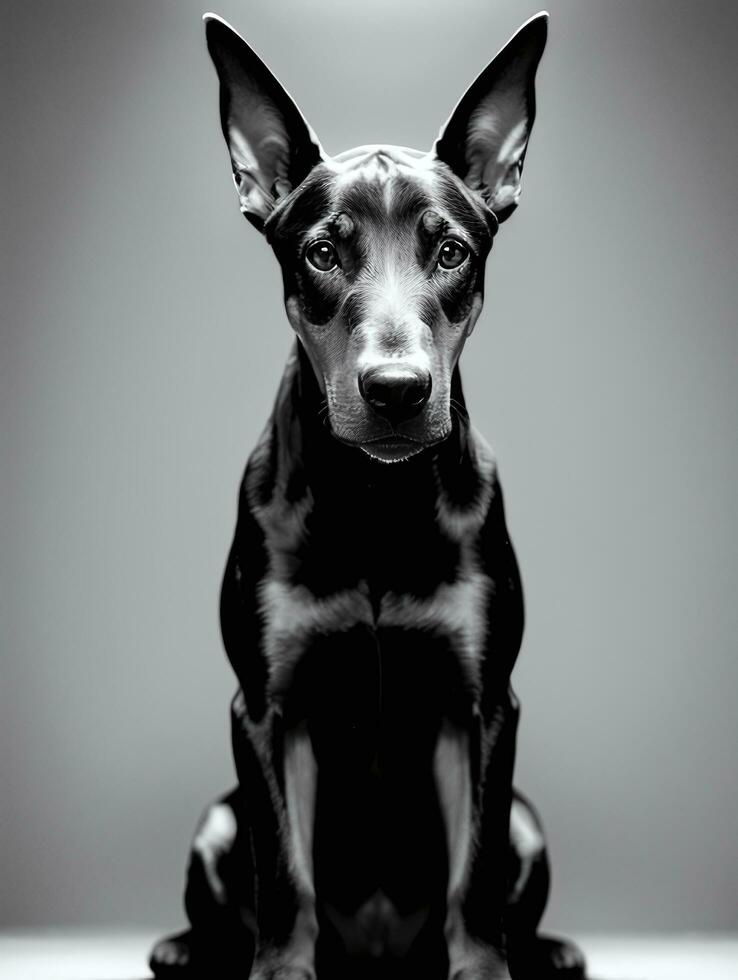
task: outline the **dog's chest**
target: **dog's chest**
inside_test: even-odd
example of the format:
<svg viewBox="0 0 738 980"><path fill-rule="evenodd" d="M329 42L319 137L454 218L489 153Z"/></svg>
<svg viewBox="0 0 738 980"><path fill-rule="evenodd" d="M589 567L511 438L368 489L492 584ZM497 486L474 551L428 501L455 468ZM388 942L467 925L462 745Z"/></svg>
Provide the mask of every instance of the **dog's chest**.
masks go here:
<svg viewBox="0 0 738 980"><path fill-rule="evenodd" d="M447 672L451 660L468 685L476 681L488 630L488 613L493 584L479 563L474 531L454 538L439 525L435 497L385 501L380 495L375 500L311 500L286 534L286 515L273 514L274 535L267 534L268 567L259 587L259 604L264 626L263 641L273 694L289 688L300 665L308 660L312 671L317 660L338 657L350 665L359 660L357 651L367 646L376 653L417 661L413 667L426 675Z"/></svg>

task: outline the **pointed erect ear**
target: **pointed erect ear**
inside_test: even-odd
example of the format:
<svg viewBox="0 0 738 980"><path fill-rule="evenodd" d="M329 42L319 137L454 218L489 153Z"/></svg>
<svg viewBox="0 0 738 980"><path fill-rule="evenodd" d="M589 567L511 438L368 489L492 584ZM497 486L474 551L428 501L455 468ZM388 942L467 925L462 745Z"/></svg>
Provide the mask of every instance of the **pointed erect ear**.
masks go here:
<svg viewBox="0 0 738 980"><path fill-rule="evenodd" d="M207 46L220 80L220 103L222 127L232 162L233 174L243 214L260 229L278 201L298 185L324 156L318 140L289 95L247 43L222 19L213 14L205 14Z"/></svg>
<svg viewBox="0 0 738 980"><path fill-rule="evenodd" d="M434 146L436 157L446 163L473 190L479 193L500 221L505 220L518 204L521 174L528 141L535 116L535 72L546 43L548 14L542 11L525 23L474 82L453 111Z"/></svg>

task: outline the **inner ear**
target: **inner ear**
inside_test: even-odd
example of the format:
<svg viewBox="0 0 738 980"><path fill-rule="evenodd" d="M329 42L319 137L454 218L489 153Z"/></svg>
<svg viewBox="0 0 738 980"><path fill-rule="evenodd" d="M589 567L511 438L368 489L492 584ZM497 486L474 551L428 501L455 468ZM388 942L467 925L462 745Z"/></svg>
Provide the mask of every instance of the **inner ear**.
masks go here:
<svg viewBox="0 0 738 980"><path fill-rule="evenodd" d="M546 43L548 15L543 11L526 22L471 85L452 113L434 146L435 157L448 165L473 191L479 194L500 222L506 219L517 205L520 195L523 164L535 115L535 73Z"/></svg>
<svg viewBox="0 0 738 980"><path fill-rule="evenodd" d="M235 183L242 211L257 227L262 227L277 202L301 183L312 169L325 158L316 136L285 89L242 37L217 15L207 14L205 18L207 46L220 80L221 124L230 155Z"/></svg>

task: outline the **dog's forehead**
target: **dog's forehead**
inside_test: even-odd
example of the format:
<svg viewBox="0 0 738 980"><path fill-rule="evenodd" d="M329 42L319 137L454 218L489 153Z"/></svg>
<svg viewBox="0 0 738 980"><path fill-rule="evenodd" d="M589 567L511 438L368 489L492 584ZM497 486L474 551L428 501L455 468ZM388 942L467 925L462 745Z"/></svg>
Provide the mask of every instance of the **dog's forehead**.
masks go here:
<svg viewBox="0 0 738 980"><path fill-rule="evenodd" d="M432 209L450 223L463 225L475 237L486 237L488 233L486 209L453 173L431 153L390 145L368 145L351 149L322 161L276 214L273 227L278 236L298 233L302 237L344 212L364 224L372 225L394 233L403 225L412 226L426 209Z"/></svg>
<svg viewBox="0 0 738 980"><path fill-rule="evenodd" d="M401 147L385 146L366 146L350 150L327 162L327 167L332 173L332 200L337 209L381 223L389 217L397 220L417 213L438 199L436 180L427 155Z"/></svg>
<svg viewBox="0 0 738 980"><path fill-rule="evenodd" d="M331 162L338 168L347 171L360 167L372 164L381 160L386 165L393 163L398 166L413 167L419 170L428 169L431 165L433 157L430 153L421 151L411 148L385 144L367 144L344 151L331 158Z"/></svg>
<svg viewBox="0 0 738 980"><path fill-rule="evenodd" d="M381 221L388 217L401 218L418 212L439 200L438 178L433 168L431 156L408 148L380 145L355 148L327 161L326 165L332 174L333 201L339 208Z"/></svg>

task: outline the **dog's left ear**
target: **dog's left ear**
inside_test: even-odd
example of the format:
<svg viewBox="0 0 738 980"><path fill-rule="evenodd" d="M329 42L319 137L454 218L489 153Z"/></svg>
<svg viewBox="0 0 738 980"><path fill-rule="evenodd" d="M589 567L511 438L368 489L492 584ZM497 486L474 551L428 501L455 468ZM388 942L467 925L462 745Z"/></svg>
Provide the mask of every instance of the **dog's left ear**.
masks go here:
<svg viewBox="0 0 738 980"><path fill-rule="evenodd" d="M517 206L520 194L523 162L535 115L535 72L546 44L548 13L542 11L526 22L471 85L452 113L434 146L436 157L446 163L471 189L480 194L499 221L505 220Z"/></svg>
<svg viewBox="0 0 738 980"><path fill-rule="evenodd" d="M243 213L260 231L277 202L295 188L324 157L318 140L288 93L242 37L217 15L207 13L204 17L208 49L219 76L221 121L232 164L233 174Z"/></svg>

